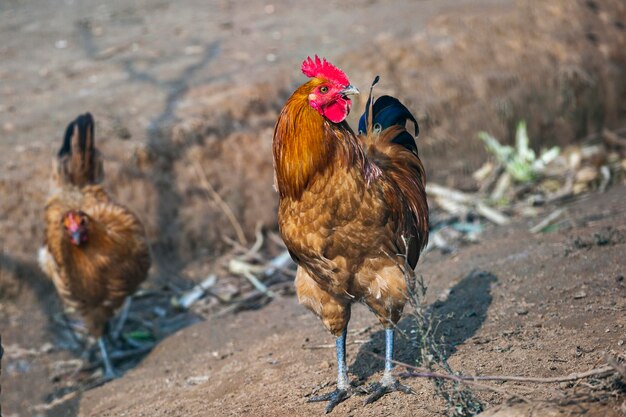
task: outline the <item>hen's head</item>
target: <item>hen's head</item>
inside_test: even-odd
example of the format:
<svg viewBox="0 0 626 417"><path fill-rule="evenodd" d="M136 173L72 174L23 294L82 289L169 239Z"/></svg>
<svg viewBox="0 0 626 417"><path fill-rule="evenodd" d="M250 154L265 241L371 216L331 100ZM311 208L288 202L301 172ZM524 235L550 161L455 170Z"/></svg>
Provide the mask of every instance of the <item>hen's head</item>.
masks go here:
<svg viewBox="0 0 626 417"><path fill-rule="evenodd" d="M79 246L88 240L87 228L88 222L88 217L84 212L75 210L69 210L63 218L62 223L71 241L75 246Z"/></svg>
<svg viewBox="0 0 626 417"><path fill-rule="evenodd" d="M350 111L351 105L351 100L347 97L360 93L357 89L351 85L345 73L324 59L320 59L316 54L315 59L308 57L302 64L302 72L307 76L312 79L308 84L311 88L308 97L309 105L327 119L334 123L340 123L346 118Z"/></svg>

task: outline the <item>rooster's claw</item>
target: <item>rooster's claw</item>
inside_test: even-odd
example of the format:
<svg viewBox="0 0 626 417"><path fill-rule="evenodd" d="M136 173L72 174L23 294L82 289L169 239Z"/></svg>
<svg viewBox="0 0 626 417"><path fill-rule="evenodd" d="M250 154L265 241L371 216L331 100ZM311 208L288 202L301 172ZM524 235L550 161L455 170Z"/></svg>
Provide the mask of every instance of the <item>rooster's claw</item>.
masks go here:
<svg viewBox="0 0 626 417"><path fill-rule="evenodd" d="M370 404L376 401L386 394L396 391L402 392L406 394L416 394L411 388L407 386L402 384L396 380L392 383L387 385L382 384L378 384L371 395L366 399L365 404L366 405Z"/></svg>
<svg viewBox="0 0 626 417"><path fill-rule="evenodd" d="M351 391L347 389L336 389L336 390L326 394L309 398L306 402L318 402L327 401L329 402L325 410L327 414L331 412L337 405L345 400L351 396Z"/></svg>

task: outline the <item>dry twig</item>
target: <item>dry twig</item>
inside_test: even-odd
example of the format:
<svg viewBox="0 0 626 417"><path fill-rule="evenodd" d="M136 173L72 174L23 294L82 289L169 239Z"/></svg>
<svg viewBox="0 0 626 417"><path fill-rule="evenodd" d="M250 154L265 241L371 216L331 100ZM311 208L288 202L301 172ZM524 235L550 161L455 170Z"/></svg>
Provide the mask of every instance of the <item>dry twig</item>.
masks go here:
<svg viewBox="0 0 626 417"><path fill-rule="evenodd" d="M183 309L188 309L196 302L203 297L212 286L214 286L217 281L217 277L215 274L211 274L204 280L200 283L196 285L190 290L184 293L179 297L174 297L172 300L172 304L176 307Z"/></svg>
<svg viewBox="0 0 626 417"><path fill-rule="evenodd" d="M479 214L488 220L496 224L501 225L508 224L510 220L506 215L482 202L479 197L448 188L434 183L430 183L426 185L426 192L434 197L440 207L451 214L462 215L466 214L469 208L473 208Z"/></svg>
<svg viewBox="0 0 626 417"><path fill-rule="evenodd" d="M566 376L548 377L537 377L505 376L477 376L453 375L434 372L427 369L413 366L400 362L395 363L399 365L408 368L412 372L403 373L402 376L411 377L437 378L453 380L458 382L475 381L508 381L538 383L549 383L570 382L592 377L605 377L615 373L615 367L608 365L602 367L593 369L585 372L573 373Z"/></svg>
<svg viewBox="0 0 626 417"><path fill-rule="evenodd" d="M49 403L39 404L32 407L33 411L41 412L50 410L60 405L75 398L79 393L79 391L72 391L59 398L55 399Z"/></svg>
<svg viewBox="0 0 626 417"><path fill-rule="evenodd" d="M557 209L550 214L543 220L536 225L531 228L530 227L530 232L533 233L539 233L560 217L566 210L564 209Z"/></svg>
<svg viewBox="0 0 626 417"><path fill-rule="evenodd" d="M209 181L205 171L201 166L198 161L193 161L192 163L202 186L208 193L213 200L220 208L231 224L236 234L239 241L242 245L246 245L247 241L245 234L241 225L237 219L229 205L225 202Z"/></svg>
<svg viewBox="0 0 626 417"><path fill-rule="evenodd" d="M442 379L449 380L467 385L469 385L482 390L496 392L508 397L512 395L528 403L532 402L519 393L513 393L509 390L505 390L475 381L471 379L463 379L456 375L433 372L425 368L421 368L413 366L394 360L392 362L396 365L408 368L418 369L423 372L400 373L400 377L420 377L434 379ZM372 352L367 351L365 352L380 359L384 359L384 357Z"/></svg>

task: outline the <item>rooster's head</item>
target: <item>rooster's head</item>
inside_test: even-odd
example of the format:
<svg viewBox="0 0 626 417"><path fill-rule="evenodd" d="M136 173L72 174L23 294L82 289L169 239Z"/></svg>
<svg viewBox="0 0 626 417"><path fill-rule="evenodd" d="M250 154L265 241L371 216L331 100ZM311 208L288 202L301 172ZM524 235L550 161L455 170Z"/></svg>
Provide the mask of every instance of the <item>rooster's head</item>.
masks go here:
<svg viewBox="0 0 626 417"><path fill-rule="evenodd" d="M86 214L84 212L75 210L69 210L63 218L62 223L71 241L75 246L79 246L83 243L87 241L88 237L87 230L88 219Z"/></svg>
<svg viewBox="0 0 626 417"><path fill-rule="evenodd" d="M308 84L311 89L308 97L309 105L330 121L334 123L340 123L346 118L350 111L351 105L350 95L354 95L360 92L350 84L348 79L344 72L324 59L320 59L316 54L315 59L308 57L302 64L302 72L312 80Z"/></svg>

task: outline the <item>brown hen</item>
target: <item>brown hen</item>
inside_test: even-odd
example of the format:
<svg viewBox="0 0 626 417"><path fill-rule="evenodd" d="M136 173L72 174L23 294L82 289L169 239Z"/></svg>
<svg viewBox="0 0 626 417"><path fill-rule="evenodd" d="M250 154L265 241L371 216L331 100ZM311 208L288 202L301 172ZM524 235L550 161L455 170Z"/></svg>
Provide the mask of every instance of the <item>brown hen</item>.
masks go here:
<svg viewBox="0 0 626 417"><path fill-rule="evenodd" d="M147 276L150 265L150 252L144 228L138 217L125 207L113 201L102 187L96 184L102 179L102 164L94 143L92 116L88 113L79 117L69 125L62 148L59 152L56 170L56 190L47 202L45 209L45 240L39 254L39 265L52 280L65 305L74 309L83 317L88 331L99 343L107 377L113 377L114 373L106 349L103 337L106 323L123 303L127 296L132 295Z"/></svg>

